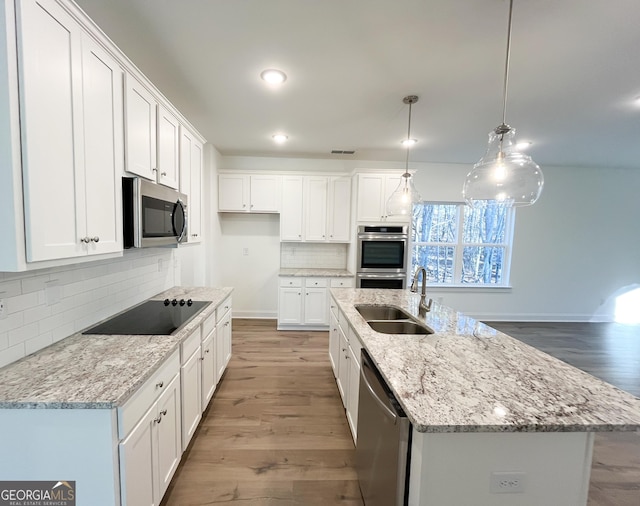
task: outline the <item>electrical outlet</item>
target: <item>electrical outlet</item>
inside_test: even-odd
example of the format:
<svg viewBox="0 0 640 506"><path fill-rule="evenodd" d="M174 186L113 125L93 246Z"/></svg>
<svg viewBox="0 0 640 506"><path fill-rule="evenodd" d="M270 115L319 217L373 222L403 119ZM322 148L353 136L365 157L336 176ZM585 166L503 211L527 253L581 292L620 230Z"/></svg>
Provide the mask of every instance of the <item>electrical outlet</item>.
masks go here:
<svg viewBox="0 0 640 506"><path fill-rule="evenodd" d="M6 305L4 299L0 299L0 319L5 319L7 316L7 310Z"/></svg>
<svg viewBox="0 0 640 506"><path fill-rule="evenodd" d="M514 493L524 493L525 487L526 474L522 472L493 472L491 474L490 489L491 493L497 494Z"/></svg>

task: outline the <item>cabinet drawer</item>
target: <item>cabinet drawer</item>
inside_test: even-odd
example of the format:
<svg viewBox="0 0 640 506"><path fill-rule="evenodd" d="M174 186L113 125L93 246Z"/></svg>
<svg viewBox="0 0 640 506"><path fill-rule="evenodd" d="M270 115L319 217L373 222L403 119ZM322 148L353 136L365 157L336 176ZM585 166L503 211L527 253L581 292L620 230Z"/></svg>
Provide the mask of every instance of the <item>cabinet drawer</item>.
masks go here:
<svg viewBox="0 0 640 506"><path fill-rule="evenodd" d="M297 277L282 277L284 278L280 278L280 282L279 286L282 287L301 287L303 278Z"/></svg>
<svg viewBox="0 0 640 506"><path fill-rule="evenodd" d="M183 365L193 354L200 345L201 339L201 328L199 327L194 330L192 334L184 340L181 344L181 364Z"/></svg>
<svg viewBox="0 0 640 506"><path fill-rule="evenodd" d="M308 288L323 287L327 287L327 279L325 278L315 278L311 277L313 278L306 278L305 283L305 287Z"/></svg>
<svg viewBox="0 0 640 506"><path fill-rule="evenodd" d="M118 415L118 433L119 439L124 439L170 383L173 378L180 373L180 353L177 349L158 370L141 386L125 404L117 409Z"/></svg>
<svg viewBox="0 0 640 506"><path fill-rule="evenodd" d="M202 333L201 337L203 340L206 339L213 329L215 328L217 319L216 316L216 311L213 311L212 314L207 317L204 321L202 325Z"/></svg>
<svg viewBox="0 0 640 506"><path fill-rule="evenodd" d="M230 296L226 299L217 307L216 312L216 323L219 323L229 310L231 309L232 305L232 297Z"/></svg>
<svg viewBox="0 0 640 506"><path fill-rule="evenodd" d="M342 277L338 278L332 278L330 281L330 287L334 288L341 287L347 287L351 288L354 287L354 278L347 277L345 278Z"/></svg>

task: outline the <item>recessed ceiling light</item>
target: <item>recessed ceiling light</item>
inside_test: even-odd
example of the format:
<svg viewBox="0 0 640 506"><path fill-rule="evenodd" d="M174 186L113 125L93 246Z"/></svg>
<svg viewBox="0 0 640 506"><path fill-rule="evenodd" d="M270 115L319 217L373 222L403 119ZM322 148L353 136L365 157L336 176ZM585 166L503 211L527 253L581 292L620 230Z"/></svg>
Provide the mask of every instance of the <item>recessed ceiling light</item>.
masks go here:
<svg viewBox="0 0 640 506"><path fill-rule="evenodd" d="M401 144L406 147L409 147L414 145L418 142L417 139L405 139L401 141Z"/></svg>
<svg viewBox="0 0 640 506"><path fill-rule="evenodd" d="M259 75L266 83L274 85L281 84L288 78L285 73L279 70L275 69L266 69Z"/></svg>
<svg viewBox="0 0 640 506"><path fill-rule="evenodd" d="M516 144L516 149L521 150L525 150L529 148L532 144L532 142L528 141L521 141Z"/></svg>
<svg viewBox="0 0 640 506"><path fill-rule="evenodd" d="M288 140L288 136L285 134L280 133L278 134L274 134L272 137L275 143L282 144L284 143Z"/></svg>

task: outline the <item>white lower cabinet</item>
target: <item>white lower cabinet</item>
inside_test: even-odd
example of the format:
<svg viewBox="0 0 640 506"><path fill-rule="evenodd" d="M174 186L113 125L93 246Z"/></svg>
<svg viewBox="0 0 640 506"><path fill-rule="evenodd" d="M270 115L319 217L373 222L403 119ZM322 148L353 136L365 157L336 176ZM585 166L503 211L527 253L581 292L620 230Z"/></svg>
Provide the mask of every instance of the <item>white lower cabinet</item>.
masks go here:
<svg viewBox="0 0 640 506"><path fill-rule="evenodd" d="M341 396L347 419L355 442L357 438L357 427L360 374L360 357L362 345L356 333L348 324L345 317L340 311L334 300L332 298L330 316L331 320L329 340L329 356L339 392Z"/></svg>
<svg viewBox="0 0 640 506"><path fill-rule="evenodd" d="M187 447L196 430L201 419L201 394L202 388L201 365L201 349L200 328L199 328L181 344L181 354L182 358L181 373L182 426L182 447L184 452Z"/></svg>
<svg viewBox="0 0 640 506"><path fill-rule="evenodd" d="M176 373L172 380L163 389L161 394L131 432L120 444L120 459L121 497L123 506L135 506L158 505L176 470L182 454L181 439L180 376Z"/></svg>
<svg viewBox="0 0 640 506"><path fill-rule="evenodd" d="M202 341L201 352L201 409L204 412L214 394L216 386L216 379L217 373L215 359L216 328L212 329L207 337Z"/></svg>
<svg viewBox="0 0 640 506"><path fill-rule="evenodd" d="M329 322L328 317L327 279L323 278L284 277L280 279L278 314L278 329L291 329L302 326L312 329L325 330Z"/></svg>
<svg viewBox="0 0 640 506"><path fill-rule="evenodd" d="M232 349L232 323L231 296L218 307L216 314L216 347L215 360L217 373L216 374L216 382L219 382L231 357Z"/></svg>

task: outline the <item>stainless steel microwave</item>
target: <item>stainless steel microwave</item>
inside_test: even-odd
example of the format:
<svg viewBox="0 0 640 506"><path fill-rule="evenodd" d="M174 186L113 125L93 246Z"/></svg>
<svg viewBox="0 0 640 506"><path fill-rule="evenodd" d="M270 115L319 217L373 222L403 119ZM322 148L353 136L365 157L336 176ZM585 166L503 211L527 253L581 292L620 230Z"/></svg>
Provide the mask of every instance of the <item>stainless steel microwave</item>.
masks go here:
<svg viewBox="0 0 640 506"><path fill-rule="evenodd" d="M123 219L124 249L175 245L188 242L188 231L187 196L167 187L138 178L123 177Z"/></svg>

